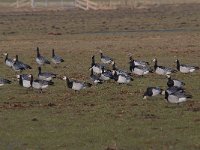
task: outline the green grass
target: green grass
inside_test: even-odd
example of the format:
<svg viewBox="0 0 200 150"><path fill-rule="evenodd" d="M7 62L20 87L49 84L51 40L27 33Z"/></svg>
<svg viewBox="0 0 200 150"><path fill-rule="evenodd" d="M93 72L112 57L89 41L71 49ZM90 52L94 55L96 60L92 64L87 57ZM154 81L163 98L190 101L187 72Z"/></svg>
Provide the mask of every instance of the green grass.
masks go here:
<svg viewBox="0 0 200 150"><path fill-rule="evenodd" d="M13 71L5 66L3 60L3 55L0 61L0 73L2 77L5 77L13 81L12 85L0 87L0 149L77 149L84 150L93 149L97 150L108 149L130 150L135 149L199 149L200 128L199 123L200 108L199 95L200 82L199 71L190 75L186 75L178 73L171 76L184 81L186 84L186 90L193 95L193 99L186 103L178 105L179 106L166 103L163 96L154 97L143 101L142 96L147 86L155 86L166 87L166 78L155 74L151 74L143 78L134 77L133 86L118 85L114 82L107 83L89 88L76 93L71 90L66 88L66 83L58 79L55 80L55 86L50 87L41 95L36 90L26 93L26 89L19 86ZM33 69L27 72L33 74L36 78L37 72L37 66L35 60L35 50L38 45L41 49L41 54L50 58L51 54L51 49L55 47L55 52L66 60L58 69L47 65L42 68L45 71L50 71L58 73L61 78L64 75L80 80L89 81L89 68L91 61L91 56L96 54L96 59L99 63L99 49L102 49L105 54L114 58L118 67L128 70L128 56L131 52L134 58L146 60L150 62L154 57L158 57L158 64L167 66L174 67L175 55L184 63L193 64L200 66L199 39L199 10L195 6L182 11L174 10L167 12L162 12L163 8L148 12L148 15L142 12L136 12L128 10L89 12L78 11L40 12L35 12L1 13L0 22L0 37L1 53L5 52L9 52L9 57L13 57L18 53L19 59L31 65ZM173 28L190 29L195 29L198 31L184 32L126 32L136 30L175 29ZM52 35L52 33L61 33L61 35Z"/></svg>

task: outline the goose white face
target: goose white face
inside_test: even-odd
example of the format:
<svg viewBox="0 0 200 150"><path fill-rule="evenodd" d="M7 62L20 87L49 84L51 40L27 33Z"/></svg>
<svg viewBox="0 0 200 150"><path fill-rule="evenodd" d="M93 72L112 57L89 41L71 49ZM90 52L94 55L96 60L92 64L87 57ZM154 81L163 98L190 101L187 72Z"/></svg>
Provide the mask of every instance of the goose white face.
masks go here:
<svg viewBox="0 0 200 150"><path fill-rule="evenodd" d="M3 55L7 56L9 54L7 53L3 53Z"/></svg>
<svg viewBox="0 0 200 150"><path fill-rule="evenodd" d="M167 77L168 78L172 77L168 74L166 75Z"/></svg>
<svg viewBox="0 0 200 150"><path fill-rule="evenodd" d="M20 75L16 75L17 79L21 78L20 77Z"/></svg>
<svg viewBox="0 0 200 150"><path fill-rule="evenodd" d="M156 60L156 58L155 58L151 61L155 62Z"/></svg>
<svg viewBox="0 0 200 150"><path fill-rule="evenodd" d="M64 75L63 80L67 80L67 77L65 76Z"/></svg>

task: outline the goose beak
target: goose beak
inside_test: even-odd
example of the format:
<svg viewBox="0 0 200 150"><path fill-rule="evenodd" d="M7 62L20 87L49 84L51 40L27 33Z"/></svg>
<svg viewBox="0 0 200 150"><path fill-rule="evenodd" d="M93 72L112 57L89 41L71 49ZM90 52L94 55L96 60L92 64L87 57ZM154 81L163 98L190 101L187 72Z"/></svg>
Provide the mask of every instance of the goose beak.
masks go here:
<svg viewBox="0 0 200 150"><path fill-rule="evenodd" d="M63 80L67 80L67 77L65 76L64 75Z"/></svg>
<svg viewBox="0 0 200 150"><path fill-rule="evenodd" d="M17 79L21 78L20 77L20 75L16 75Z"/></svg>

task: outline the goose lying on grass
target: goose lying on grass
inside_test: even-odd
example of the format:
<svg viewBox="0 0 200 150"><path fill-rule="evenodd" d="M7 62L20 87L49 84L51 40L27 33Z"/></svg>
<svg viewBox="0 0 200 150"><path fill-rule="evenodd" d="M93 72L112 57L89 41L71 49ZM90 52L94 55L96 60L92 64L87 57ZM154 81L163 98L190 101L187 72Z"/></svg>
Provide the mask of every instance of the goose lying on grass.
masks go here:
<svg viewBox="0 0 200 150"><path fill-rule="evenodd" d="M11 84L11 81L7 79L1 78L0 76L0 86L2 86L6 84Z"/></svg>
<svg viewBox="0 0 200 150"><path fill-rule="evenodd" d="M141 76L148 74L150 72L154 72L148 68L150 67L142 66L136 66L134 62L134 61L133 59L131 63L130 61L130 71L134 74Z"/></svg>
<svg viewBox="0 0 200 150"><path fill-rule="evenodd" d="M149 66L149 62L140 60L134 60L131 55L129 58L130 62L132 62L136 65L134 66L141 66L145 67Z"/></svg>
<svg viewBox="0 0 200 150"><path fill-rule="evenodd" d="M91 69L90 79L91 79L94 84L102 84L103 81L100 79L99 75L97 75L93 73L93 69Z"/></svg>
<svg viewBox="0 0 200 150"><path fill-rule="evenodd" d="M165 92L165 99L170 103L177 103L175 104L181 103L186 101L190 98L192 98L192 95L186 94L187 93L178 92L170 94L167 92Z"/></svg>
<svg viewBox="0 0 200 150"><path fill-rule="evenodd" d="M113 72L114 76L113 74L113 79L120 84L129 84L131 80L132 81L134 80L129 76L128 76L121 74L117 74L116 70L115 72L114 70Z"/></svg>
<svg viewBox="0 0 200 150"><path fill-rule="evenodd" d="M147 97L157 96L158 95L163 94L163 92L164 90L158 87L148 87L145 92L143 96L143 99L147 99Z"/></svg>
<svg viewBox="0 0 200 150"><path fill-rule="evenodd" d="M101 62L105 64L113 64L114 62L112 58L108 56L103 55L102 51L100 51Z"/></svg>
<svg viewBox="0 0 200 150"><path fill-rule="evenodd" d="M175 79L171 79L171 76L169 75L167 75L168 80L167 85L169 87L175 86L178 87L182 87L186 84L185 83L179 80Z"/></svg>
<svg viewBox="0 0 200 150"><path fill-rule="evenodd" d="M180 64L180 62L177 58L176 62L177 66L177 70L183 73L189 73L193 72L197 70L199 70L199 68L200 67L186 64Z"/></svg>
<svg viewBox="0 0 200 150"><path fill-rule="evenodd" d="M78 91L82 89L84 89L88 87L91 87L93 85L90 83L88 83L75 80L71 80L65 76L64 75L63 80L66 80L67 86L67 87L76 91Z"/></svg>
<svg viewBox="0 0 200 150"><path fill-rule="evenodd" d="M102 68L103 66L97 63L95 63L95 56L92 56L92 61L91 65L90 70L93 69L93 72L97 74L101 74L102 72Z"/></svg>
<svg viewBox="0 0 200 150"><path fill-rule="evenodd" d="M120 74L126 75L124 76L129 76L129 73L128 72L117 68L115 62L114 62L112 66L112 70L117 72L118 76Z"/></svg>
<svg viewBox="0 0 200 150"><path fill-rule="evenodd" d="M160 75L166 75L177 72L177 70L175 70L175 69L162 66L158 66L157 63L157 59L156 58L152 60L154 61L152 62L155 62L154 67L155 72Z"/></svg>

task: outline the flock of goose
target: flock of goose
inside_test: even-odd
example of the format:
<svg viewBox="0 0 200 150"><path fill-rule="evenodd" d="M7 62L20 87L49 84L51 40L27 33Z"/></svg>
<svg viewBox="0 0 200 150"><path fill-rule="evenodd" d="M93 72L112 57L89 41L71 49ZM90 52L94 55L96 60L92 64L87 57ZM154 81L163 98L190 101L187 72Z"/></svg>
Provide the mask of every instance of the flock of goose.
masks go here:
<svg viewBox="0 0 200 150"><path fill-rule="evenodd" d="M86 82L70 79L64 75L63 80L66 80L67 87L76 91L90 87L93 85L101 84L109 80L113 80L119 84L130 84L131 81L133 81L133 74L140 76L144 76L150 73L154 72L157 74L166 76L168 79L167 83L168 89L164 90L158 87L148 87L143 95L143 99L146 99L148 97L159 95L159 94L164 95L166 100L171 103L180 103L185 101L189 98L192 98L192 96L186 93L184 89L185 83L181 81L176 79L172 79L170 75L172 73L180 72L185 74L195 72L193 71L200 70L198 66L189 65L185 64L181 64L177 58L176 63L177 66L176 69L158 65L157 58L153 59L154 65L152 68L147 61L135 60L130 56L129 64L130 70L128 71L123 70L116 67L115 61L110 57L105 55L100 51L101 64L95 62L95 56L92 56L92 60L90 68L90 78L92 83ZM13 59L9 58L7 53L4 53L5 57L5 65L12 69L16 72L21 72L17 77L20 85L28 89L32 88L37 89L41 92L46 88L50 85L54 85L53 79L57 77L57 74L49 72L42 72L42 65L54 63L55 64L59 64L64 62L64 59L57 55L56 56L53 48L52 53L51 61L46 58L40 54L39 48L37 48L36 53L37 51L35 60L39 66L38 69L38 76L35 80L32 74L22 74L22 71L28 69L32 69L31 66L24 63L18 59L18 55ZM0 77L0 86L3 86L5 84L11 84L11 81ZM108 69L108 65L112 65L112 70Z"/></svg>

